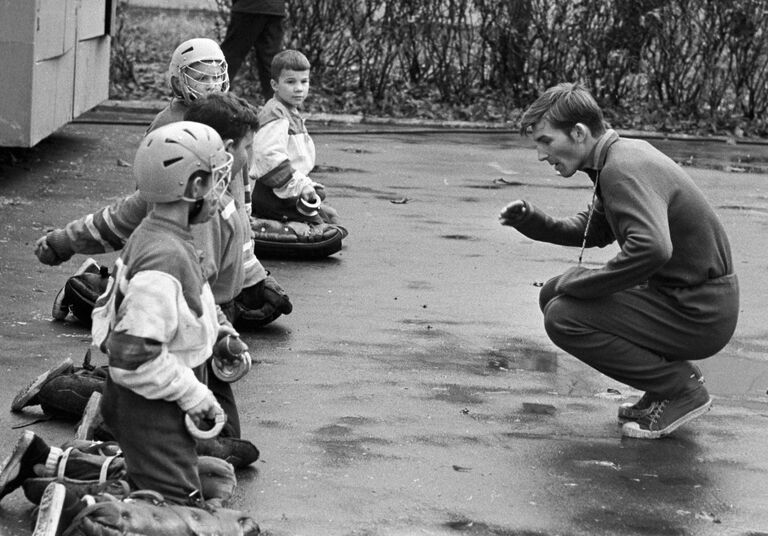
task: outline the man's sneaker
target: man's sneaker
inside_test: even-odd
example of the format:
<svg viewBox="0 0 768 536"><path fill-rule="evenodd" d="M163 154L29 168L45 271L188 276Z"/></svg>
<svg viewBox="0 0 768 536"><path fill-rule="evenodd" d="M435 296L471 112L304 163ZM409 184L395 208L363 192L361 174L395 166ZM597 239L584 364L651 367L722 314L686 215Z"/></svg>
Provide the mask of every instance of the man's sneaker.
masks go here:
<svg viewBox="0 0 768 536"><path fill-rule="evenodd" d="M46 383L56 377L72 371L74 367L72 360L67 358L56 366L44 372L23 388L22 388L13 400L11 406L11 411L16 412L29 405L36 405L39 403L35 398Z"/></svg>
<svg viewBox="0 0 768 536"><path fill-rule="evenodd" d="M654 399L647 393L645 393L636 403L622 403L618 409L618 418L620 423L623 423L627 421L637 420L648 415L654 406Z"/></svg>
<svg viewBox="0 0 768 536"><path fill-rule="evenodd" d="M656 401L653 396L646 392L636 403L623 403L618 409L618 419L621 424L627 421L637 420L648 416L653 407L653 403ZM700 385L705 383L702 371L697 365L690 363L694 370L690 376L689 380L698 382Z"/></svg>
<svg viewBox="0 0 768 536"><path fill-rule="evenodd" d="M696 388L671 399L667 399L653 402L649 414L637 420L624 423L622 427L622 435L633 438L648 439L656 439L667 435L691 420L709 411L712 401L705 387L700 384Z"/></svg>
<svg viewBox="0 0 768 536"><path fill-rule="evenodd" d="M12 453L0 466L0 499L18 488L27 479L35 476L34 469L34 464L45 464L51 448L38 436L34 432L27 430L22 433Z"/></svg>

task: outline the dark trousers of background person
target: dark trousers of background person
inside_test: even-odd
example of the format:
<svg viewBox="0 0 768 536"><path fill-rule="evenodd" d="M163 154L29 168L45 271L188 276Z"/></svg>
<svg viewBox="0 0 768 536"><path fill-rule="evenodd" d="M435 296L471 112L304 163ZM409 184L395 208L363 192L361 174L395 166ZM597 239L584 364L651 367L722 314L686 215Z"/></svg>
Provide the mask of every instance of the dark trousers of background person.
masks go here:
<svg viewBox="0 0 768 536"><path fill-rule="evenodd" d="M255 56L258 74L263 96L266 101L273 96L270 81L271 77L270 70L273 57L281 50L284 31L283 27L284 17L279 16L232 11L226 34L221 46L222 51L227 61L229 78L233 81L241 66L252 49Z"/></svg>

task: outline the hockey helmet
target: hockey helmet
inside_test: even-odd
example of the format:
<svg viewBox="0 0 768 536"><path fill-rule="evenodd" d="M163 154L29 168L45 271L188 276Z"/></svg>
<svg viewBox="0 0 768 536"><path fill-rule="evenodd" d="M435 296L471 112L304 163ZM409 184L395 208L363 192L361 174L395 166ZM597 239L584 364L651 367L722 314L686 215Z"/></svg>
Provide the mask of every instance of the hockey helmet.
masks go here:
<svg viewBox="0 0 768 536"><path fill-rule="evenodd" d="M141 197L149 202L169 203L179 200L198 201L185 196L189 178L196 172L203 171L211 174L211 188L207 195L212 193L219 196L225 191L230 182L233 157L225 149L222 139L214 129L204 124L187 121L180 121L160 127L148 134L142 141L136 153L133 167L134 174Z"/></svg>
<svg viewBox="0 0 768 536"><path fill-rule="evenodd" d="M184 42L177 47L172 56L169 68L169 82L174 92L181 91L180 97L189 102L203 95L213 92L226 92L230 87L227 62L221 49L215 41L207 38L194 38ZM178 81L178 87L174 87L171 81L175 77Z"/></svg>

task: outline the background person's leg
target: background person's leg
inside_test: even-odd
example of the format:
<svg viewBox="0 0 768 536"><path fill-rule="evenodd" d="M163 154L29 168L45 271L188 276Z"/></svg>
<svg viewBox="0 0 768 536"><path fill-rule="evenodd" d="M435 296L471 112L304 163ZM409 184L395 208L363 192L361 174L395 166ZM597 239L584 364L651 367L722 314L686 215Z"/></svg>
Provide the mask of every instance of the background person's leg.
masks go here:
<svg viewBox="0 0 768 536"><path fill-rule="evenodd" d="M231 84L232 83L245 59L263 30L264 24L263 16L254 14L235 12L230 12L230 19L224 39L220 46L227 62L228 66L228 73Z"/></svg>
<svg viewBox="0 0 768 536"><path fill-rule="evenodd" d="M275 55L282 50L284 33L283 22L283 17L272 15L263 15L261 29L255 40L254 47L254 51L257 61L257 66L259 79L265 101L271 98L274 93L271 86L271 64Z"/></svg>

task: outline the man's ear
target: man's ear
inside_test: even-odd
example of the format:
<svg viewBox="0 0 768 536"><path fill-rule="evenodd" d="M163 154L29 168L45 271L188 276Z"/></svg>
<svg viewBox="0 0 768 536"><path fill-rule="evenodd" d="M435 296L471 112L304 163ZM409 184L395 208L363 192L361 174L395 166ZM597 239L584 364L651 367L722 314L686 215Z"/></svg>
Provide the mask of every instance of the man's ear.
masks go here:
<svg viewBox="0 0 768 536"><path fill-rule="evenodd" d="M225 139L224 142L224 147L226 152L232 154L232 150L235 144L234 140L232 139Z"/></svg>
<svg viewBox="0 0 768 536"><path fill-rule="evenodd" d="M571 134L573 139L578 142L582 142L586 141L591 134L589 127L582 123L576 123L573 127Z"/></svg>

